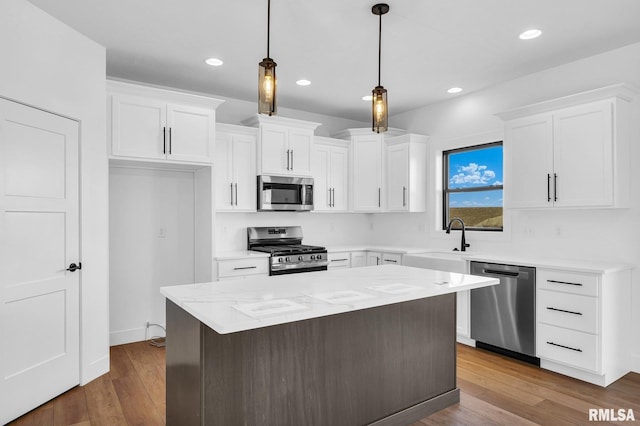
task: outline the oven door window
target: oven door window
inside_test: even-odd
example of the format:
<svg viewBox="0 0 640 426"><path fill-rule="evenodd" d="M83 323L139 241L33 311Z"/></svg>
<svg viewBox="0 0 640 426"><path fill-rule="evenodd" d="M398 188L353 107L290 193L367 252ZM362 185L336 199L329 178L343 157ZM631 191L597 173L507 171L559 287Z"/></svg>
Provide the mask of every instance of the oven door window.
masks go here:
<svg viewBox="0 0 640 426"><path fill-rule="evenodd" d="M302 203L301 196L300 186L293 184L263 183L263 191L266 195L265 200L272 205L284 204L293 205L298 205Z"/></svg>

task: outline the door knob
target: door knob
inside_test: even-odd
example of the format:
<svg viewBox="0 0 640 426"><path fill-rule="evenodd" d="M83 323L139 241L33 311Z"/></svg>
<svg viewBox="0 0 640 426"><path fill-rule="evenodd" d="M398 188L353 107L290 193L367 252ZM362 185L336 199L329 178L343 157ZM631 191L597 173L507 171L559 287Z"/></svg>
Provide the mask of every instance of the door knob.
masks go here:
<svg viewBox="0 0 640 426"><path fill-rule="evenodd" d="M72 272L77 271L75 270L79 270L83 267L81 267L81 263L78 263L78 265L74 264L76 263L71 263L67 269L65 270Z"/></svg>

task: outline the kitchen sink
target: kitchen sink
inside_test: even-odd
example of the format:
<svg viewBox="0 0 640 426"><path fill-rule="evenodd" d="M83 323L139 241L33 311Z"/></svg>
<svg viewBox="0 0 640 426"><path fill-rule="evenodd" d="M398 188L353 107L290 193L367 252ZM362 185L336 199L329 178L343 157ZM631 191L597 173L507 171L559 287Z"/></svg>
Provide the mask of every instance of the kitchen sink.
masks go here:
<svg viewBox="0 0 640 426"><path fill-rule="evenodd" d="M406 266L412 266L427 269L431 269L459 273L466 273L467 269L467 263L466 258L472 254L471 252L448 251L435 251L431 252L427 252L414 254L408 254L403 257L403 264Z"/></svg>

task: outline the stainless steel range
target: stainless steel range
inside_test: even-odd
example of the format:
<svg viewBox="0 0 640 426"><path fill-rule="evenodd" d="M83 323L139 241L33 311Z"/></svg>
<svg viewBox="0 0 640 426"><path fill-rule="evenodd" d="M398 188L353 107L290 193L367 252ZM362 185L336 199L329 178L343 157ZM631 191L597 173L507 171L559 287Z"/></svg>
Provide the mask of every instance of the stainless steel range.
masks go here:
<svg viewBox="0 0 640 426"><path fill-rule="evenodd" d="M328 261L326 248L321 246L302 245L303 234L300 226L286 226L284 227L247 227L248 249L263 252L270 253L270 275L274 275L327 270Z"/></svg>

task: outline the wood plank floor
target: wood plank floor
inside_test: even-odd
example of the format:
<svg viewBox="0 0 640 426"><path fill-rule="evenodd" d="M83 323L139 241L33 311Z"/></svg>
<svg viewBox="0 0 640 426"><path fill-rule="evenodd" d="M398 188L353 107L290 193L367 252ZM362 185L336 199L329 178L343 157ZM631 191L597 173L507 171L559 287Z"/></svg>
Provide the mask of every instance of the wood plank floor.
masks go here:
<svg viewBox="0 0 640 426"><path fill-rule="evenodd" d="M421 420L411 426L445 425L580 425L589 423L588 408L620 409L633 409L637 421L618 424L640 424L640 374L631 373L606 388L598 387L495 354L458 344L458 385L461 390L461 403ZM151 346L146 342L111 347L111 371L85 386L75 388L41 406L13 422L9 425L59 426L66 425L98 426L107 425L163 425L165 421L165 349Z"/></svg>

